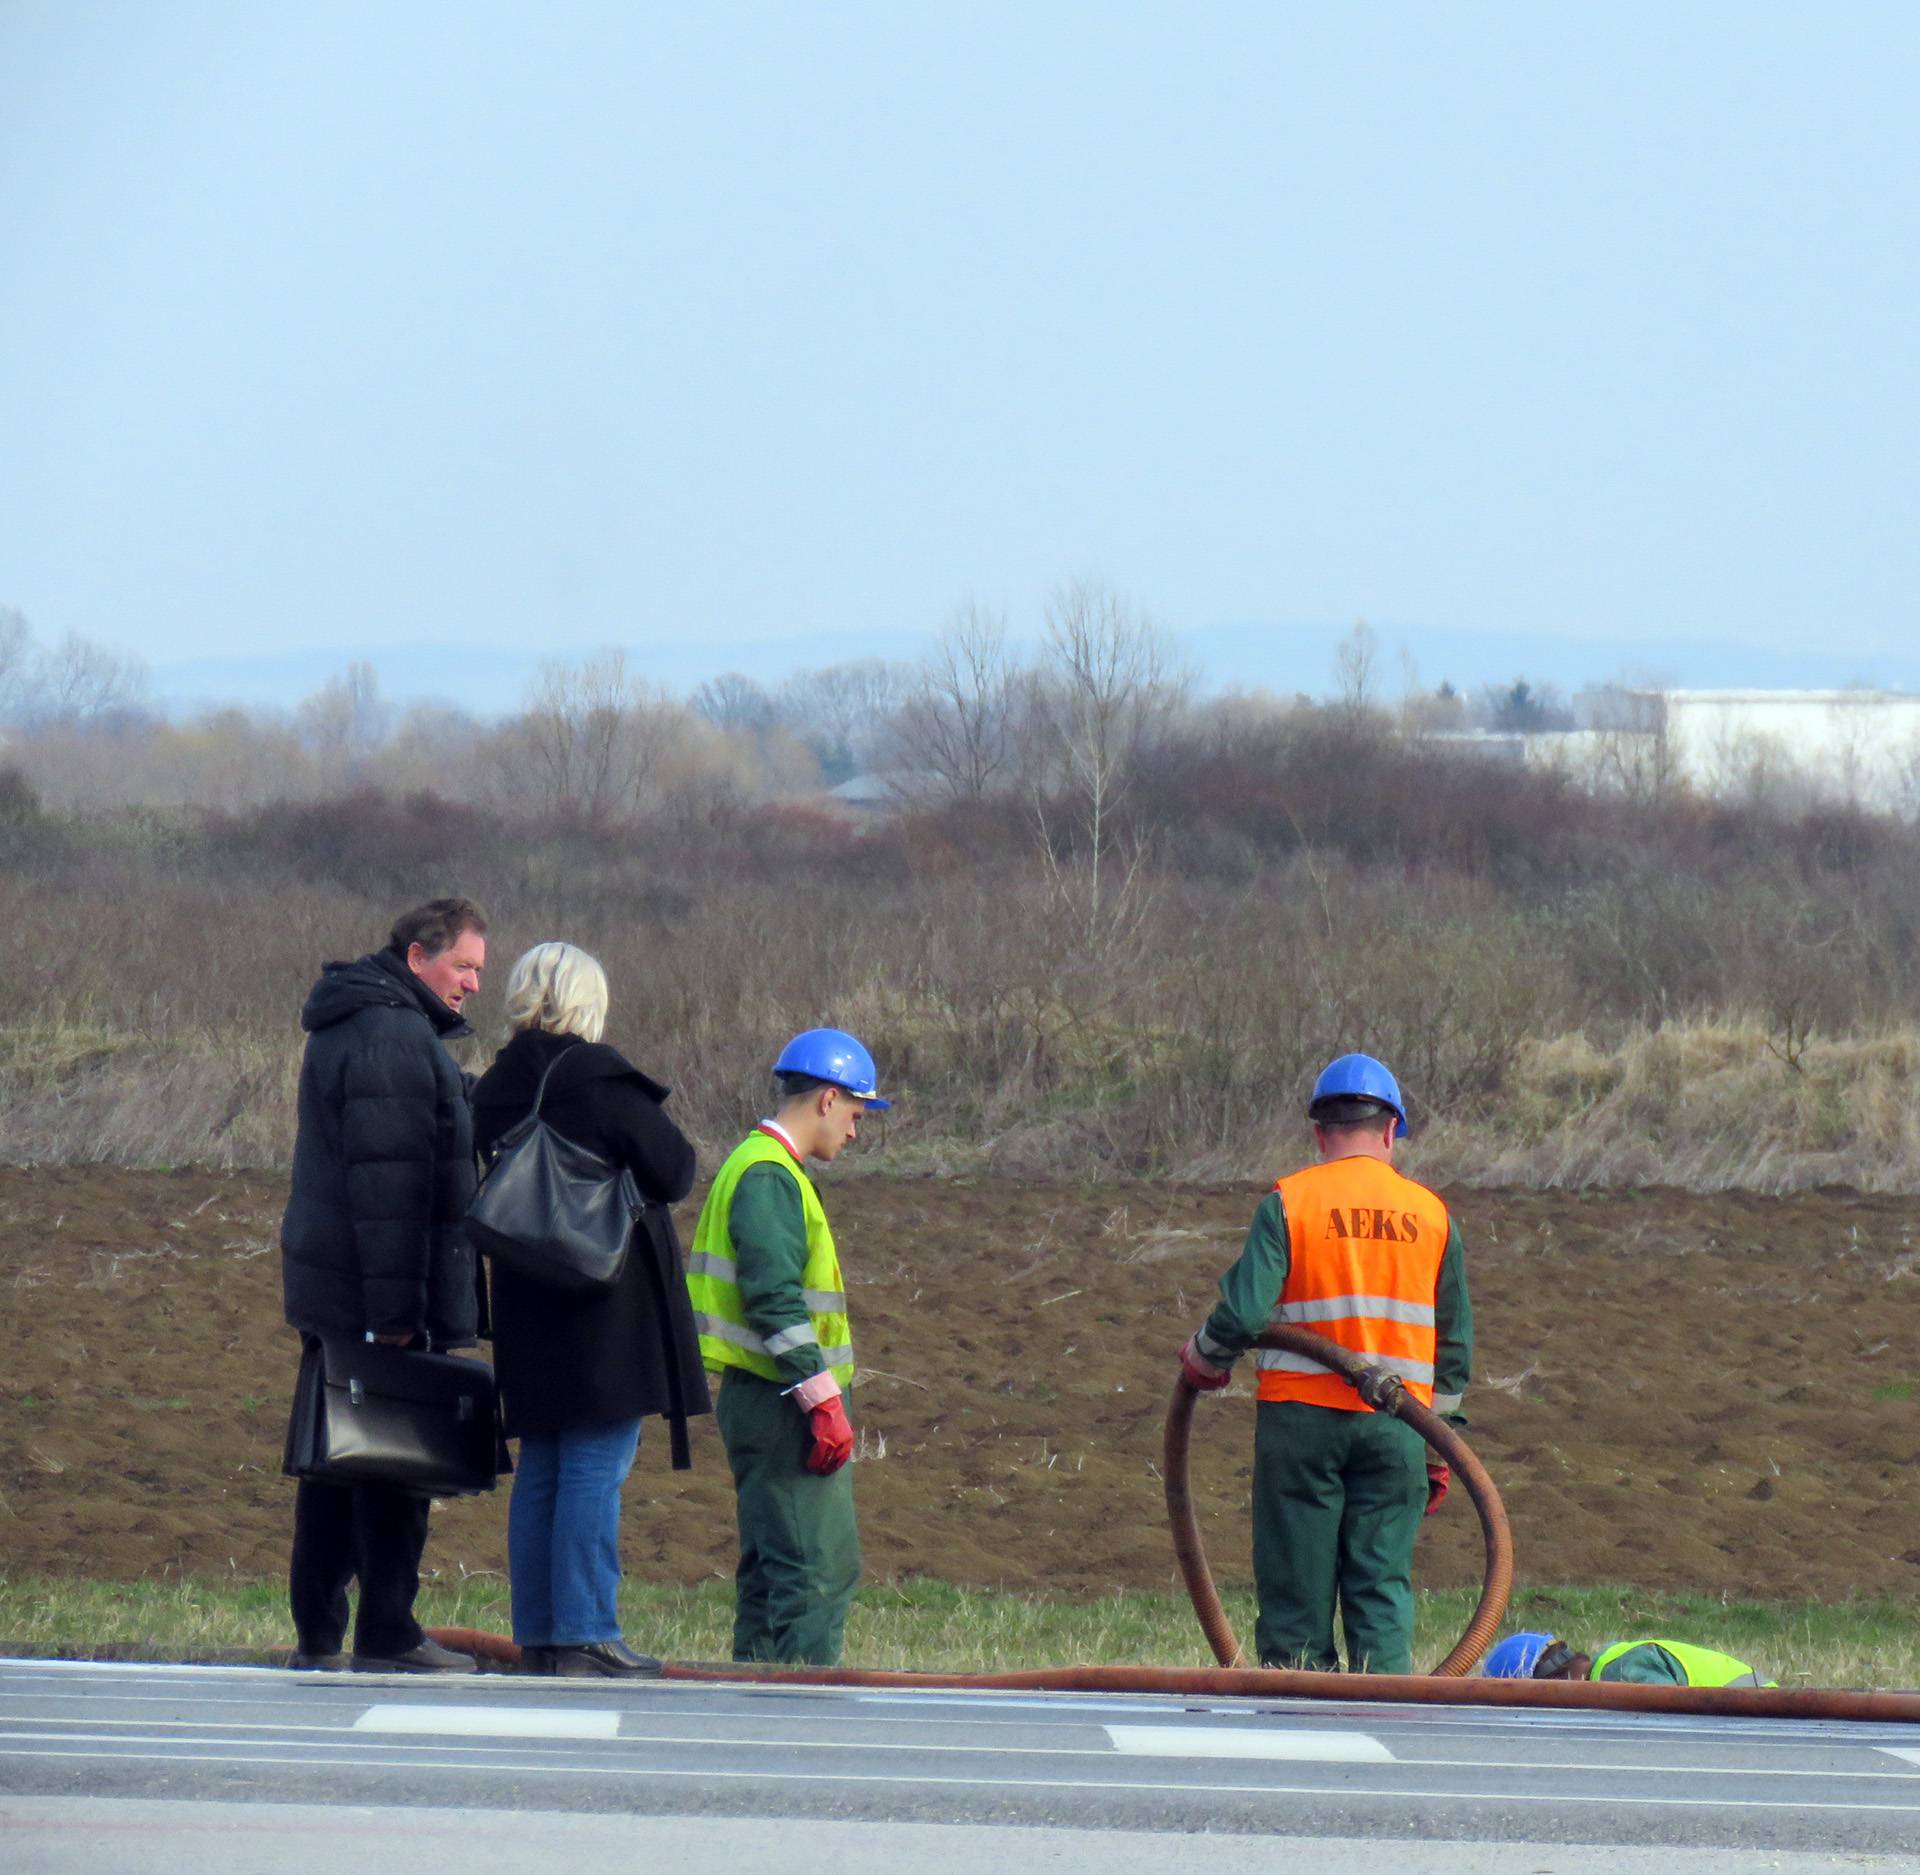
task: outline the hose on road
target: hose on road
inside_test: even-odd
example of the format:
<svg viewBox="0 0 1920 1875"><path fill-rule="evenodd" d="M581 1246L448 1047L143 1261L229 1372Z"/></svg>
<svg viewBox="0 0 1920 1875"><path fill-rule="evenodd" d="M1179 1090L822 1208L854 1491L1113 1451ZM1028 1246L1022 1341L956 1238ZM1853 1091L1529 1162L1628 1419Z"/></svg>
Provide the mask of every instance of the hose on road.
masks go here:
<svg viewBox="0 0 1920 1875"><path fill-rule="evenodd" d="M1213 1586L1193 1515L1187 1465L1195 1392L1183 1379L1176 1389L1165 1426L1165 1485L1177 1556L1210 1644L1222 1665L1209 1669L1098 1666L972 1674L668 1662L662 1677L692 1682L939 1691L1101 1693L1204 1698L1298 1698L1370 1703L1858 1721L1920 1724L1920 1693L1766 1688L1708 1688L1464 1677L1488 1646L1505 1609L1512 1582L1512 1540L1497 1489L1464 1440L1399 1387L1368 1373L1369 1402L1409 1422L1459 1475L1480 1516L1488 1555L1481 1600L1459 1643L1430 1675L1351 1674L1240 1667L1240 1651ZM470 1628L428 1628L432 1639L498 1668L519 1667L521 1649L506 1637ZM1267 1330L1259 1344L1304 1353L1353 1379L1349 1366L1365 1360L1308 1331L1285 1326Z"/></svg>
<svg viewBox="0 0 1920 1875"><path fill-rule="evenodd" d="M1331 1673L1261 1668L1179 1668L1098 1666L982 1673L952 1673L807 1667L789 1668L723 1663L668 1662L661 1677L674 1681L778 1686L928 1691L1103 1693L1201 1698L1318 1699L1350 1704L1442 1705L1464 1707L1626 1711L1693 1715L1920 1723L1920 1694L1753 1688L1702 1688L1605 1683ZM520 1649L505 1637L470 1628L438 1627L426 1630L439 1643L510 1671L519 1665Z"/></svg>
<svg viewBox="0 0 1920 1875"><path fill-rule="evenodd" d="M1432 1671L1435 1677L1464 1677L1491 1646L1505 1612L1513 1580L1512 1538L1504 1506L1489 1474L1459 1433L1406 1390L1401 1381L1358 1354L1304 1328L1287 1325L1267 1327L1255 1345L1304 1355L1348 1380L1371 1408L1391 1413L1412 1427L1462 1481L1479 1517L1486 1552L1481 1598L1460 1640ZM1165 1422L1163 1445L1164 1490L1176 1559L1203 1630L1217 1661L1225 1668L1242 1668L1245 1659L1217 1592L1201 1541L1190 1488L1191 1427L1198 1392L1181 1372Z"/></svg>

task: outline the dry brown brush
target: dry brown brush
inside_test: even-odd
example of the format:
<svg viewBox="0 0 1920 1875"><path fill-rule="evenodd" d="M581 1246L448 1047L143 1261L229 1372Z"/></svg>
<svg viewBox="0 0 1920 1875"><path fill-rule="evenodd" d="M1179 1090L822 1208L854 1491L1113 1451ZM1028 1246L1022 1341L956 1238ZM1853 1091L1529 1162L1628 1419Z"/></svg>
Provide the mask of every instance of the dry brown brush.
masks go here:
<svg viewBox="0 0 1920 1875"><path fill-rule="evenodd" d="M1303 1090L1329 1053L1365 1047L1398 1068L1415 1108L1418 1166L1431 1176L1555 1182L1920 1185L1920 1133L1910 1068L1920 1044L1914 932L1920 920L1920 843L1907 825L1834 810L1797 818L1677 797L1639 804L1459 758L1348 711L1198 718L1146 746L1096 822L1068 794L994 793L860 824L805 801L749 807L735 789L688 790L621 817L546 813L366 790L224 813L185 808L47 811L20 778L0 777L0 1158L274 1165L289 1147L298 1009L321 960L371 949L399 905L456 888L491 908L495 976L524 944L564 936L599 953L615 987L611 1036L675 1086L682 1120L711 1153L756 1113L771 1052L792 1029L830 1020L863 1033L906 1098L866 1161L872 1167L1239 1175L1297 1153Z"/></svg>

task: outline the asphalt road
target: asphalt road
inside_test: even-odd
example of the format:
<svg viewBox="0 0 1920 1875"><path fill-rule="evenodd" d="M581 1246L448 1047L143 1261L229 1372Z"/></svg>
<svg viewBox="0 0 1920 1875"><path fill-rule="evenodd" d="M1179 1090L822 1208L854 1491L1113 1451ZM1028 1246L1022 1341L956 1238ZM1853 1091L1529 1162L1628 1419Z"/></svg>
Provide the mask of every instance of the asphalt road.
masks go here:
<svg viewBox="0 0 1920 1875"><path fill-rule="evenodd" d="M1308 1703L750 1688L719 1685L305 1675L271 1671L0 1662L0 1868L16 1872L273 1870L282 1875L354 1865L419 1875L544 1867L631 1869L636 1853L800 1867L830 1856L841 1875L924 1867L1004 1867L1010 1855L1043 1870L1161 1871L1230 1853L1237 1868L1345 1868L1396 1841L1420 1841L1422 1871L1641 1871L1650 1875L1750 1867L1761 1850L1768 1869L1920 1868L1920 1728ZM1275 1840L1194 1843L1193 1831Z"/></svg>

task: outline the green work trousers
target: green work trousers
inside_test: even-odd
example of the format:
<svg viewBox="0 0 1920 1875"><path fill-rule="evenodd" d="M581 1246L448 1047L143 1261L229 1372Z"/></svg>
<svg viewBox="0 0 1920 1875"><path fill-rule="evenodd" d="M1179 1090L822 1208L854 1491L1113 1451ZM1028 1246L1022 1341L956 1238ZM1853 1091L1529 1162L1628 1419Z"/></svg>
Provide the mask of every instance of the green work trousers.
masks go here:
<svg viewBox="0 0 1920 1875"><path fill-rule="evenodd" d="M1411 1563L1426 1500L1425 1444L1415 1431L1390 1415L1369 1411L1346 1411L1287 1401L1258 1405L1253 1496L1255 1572L1259 1602L1256 1644L1261 1665L1338 1670L1333 1620L1338 1599L1350 1670L1395 1673L1411 1672L1413 1617Z"/></svg>
<svg viewBox="0 0 1920 1875"><path fill-rule="evenodd" d="M715 1400L716 1416L735 1482L739 1544L733 1659L830 1666L840 1662L846 1614L861 1573L851 1465L825 1478L808 1472L804 1462L810 1443L807 1417L775 1384L738 1368L728 1368Z"/></svg>

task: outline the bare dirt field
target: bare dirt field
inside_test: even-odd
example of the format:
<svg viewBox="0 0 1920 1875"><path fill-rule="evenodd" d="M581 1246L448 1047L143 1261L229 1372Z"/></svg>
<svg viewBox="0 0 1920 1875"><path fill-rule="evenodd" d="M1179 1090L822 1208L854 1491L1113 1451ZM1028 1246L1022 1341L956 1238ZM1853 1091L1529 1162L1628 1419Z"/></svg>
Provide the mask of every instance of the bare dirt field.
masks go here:
<svg viewBox="0 0 1920 1875"><path fill-rule="evenodd" d="M1594 1582L1818 1599L1920 1592L1920 1206L1832 1190L1787 1197L1451 1192L1466 1239L1480 1334L1468 1433L1506 1494L1523 1582ZM865 1449L857 1477L869 1574L1074 1594L1174 1584L1156 1461L1178 1344L1203 1315L1259 1194L1255 1188L841 1179L827 1193L848 1272L861 1373L854 1406ZM274 1576L284 1565L292 1487L277 1470L295 1343L280 1321L277 1227L284 1186L272 1175L0 1170L0 1567L120 1579L181 1573ZM636 1577L679 1581L731 1569L731 1498L717 1437L700 1422L692 1474L672 1474L661 1427L650 1429L627 1498L625 1560ZM1195 1484L1216 1573L1245 1578L1252 1399L1240 1385L1200 1407ZM444 1575L504 1567L504 1493L448 1506L437 1517L427 1562ZM1471 1508L1460 1494L1426 1527L1419 1574L1434 1587L1477 1580L1479 1544Z"/></svg>

